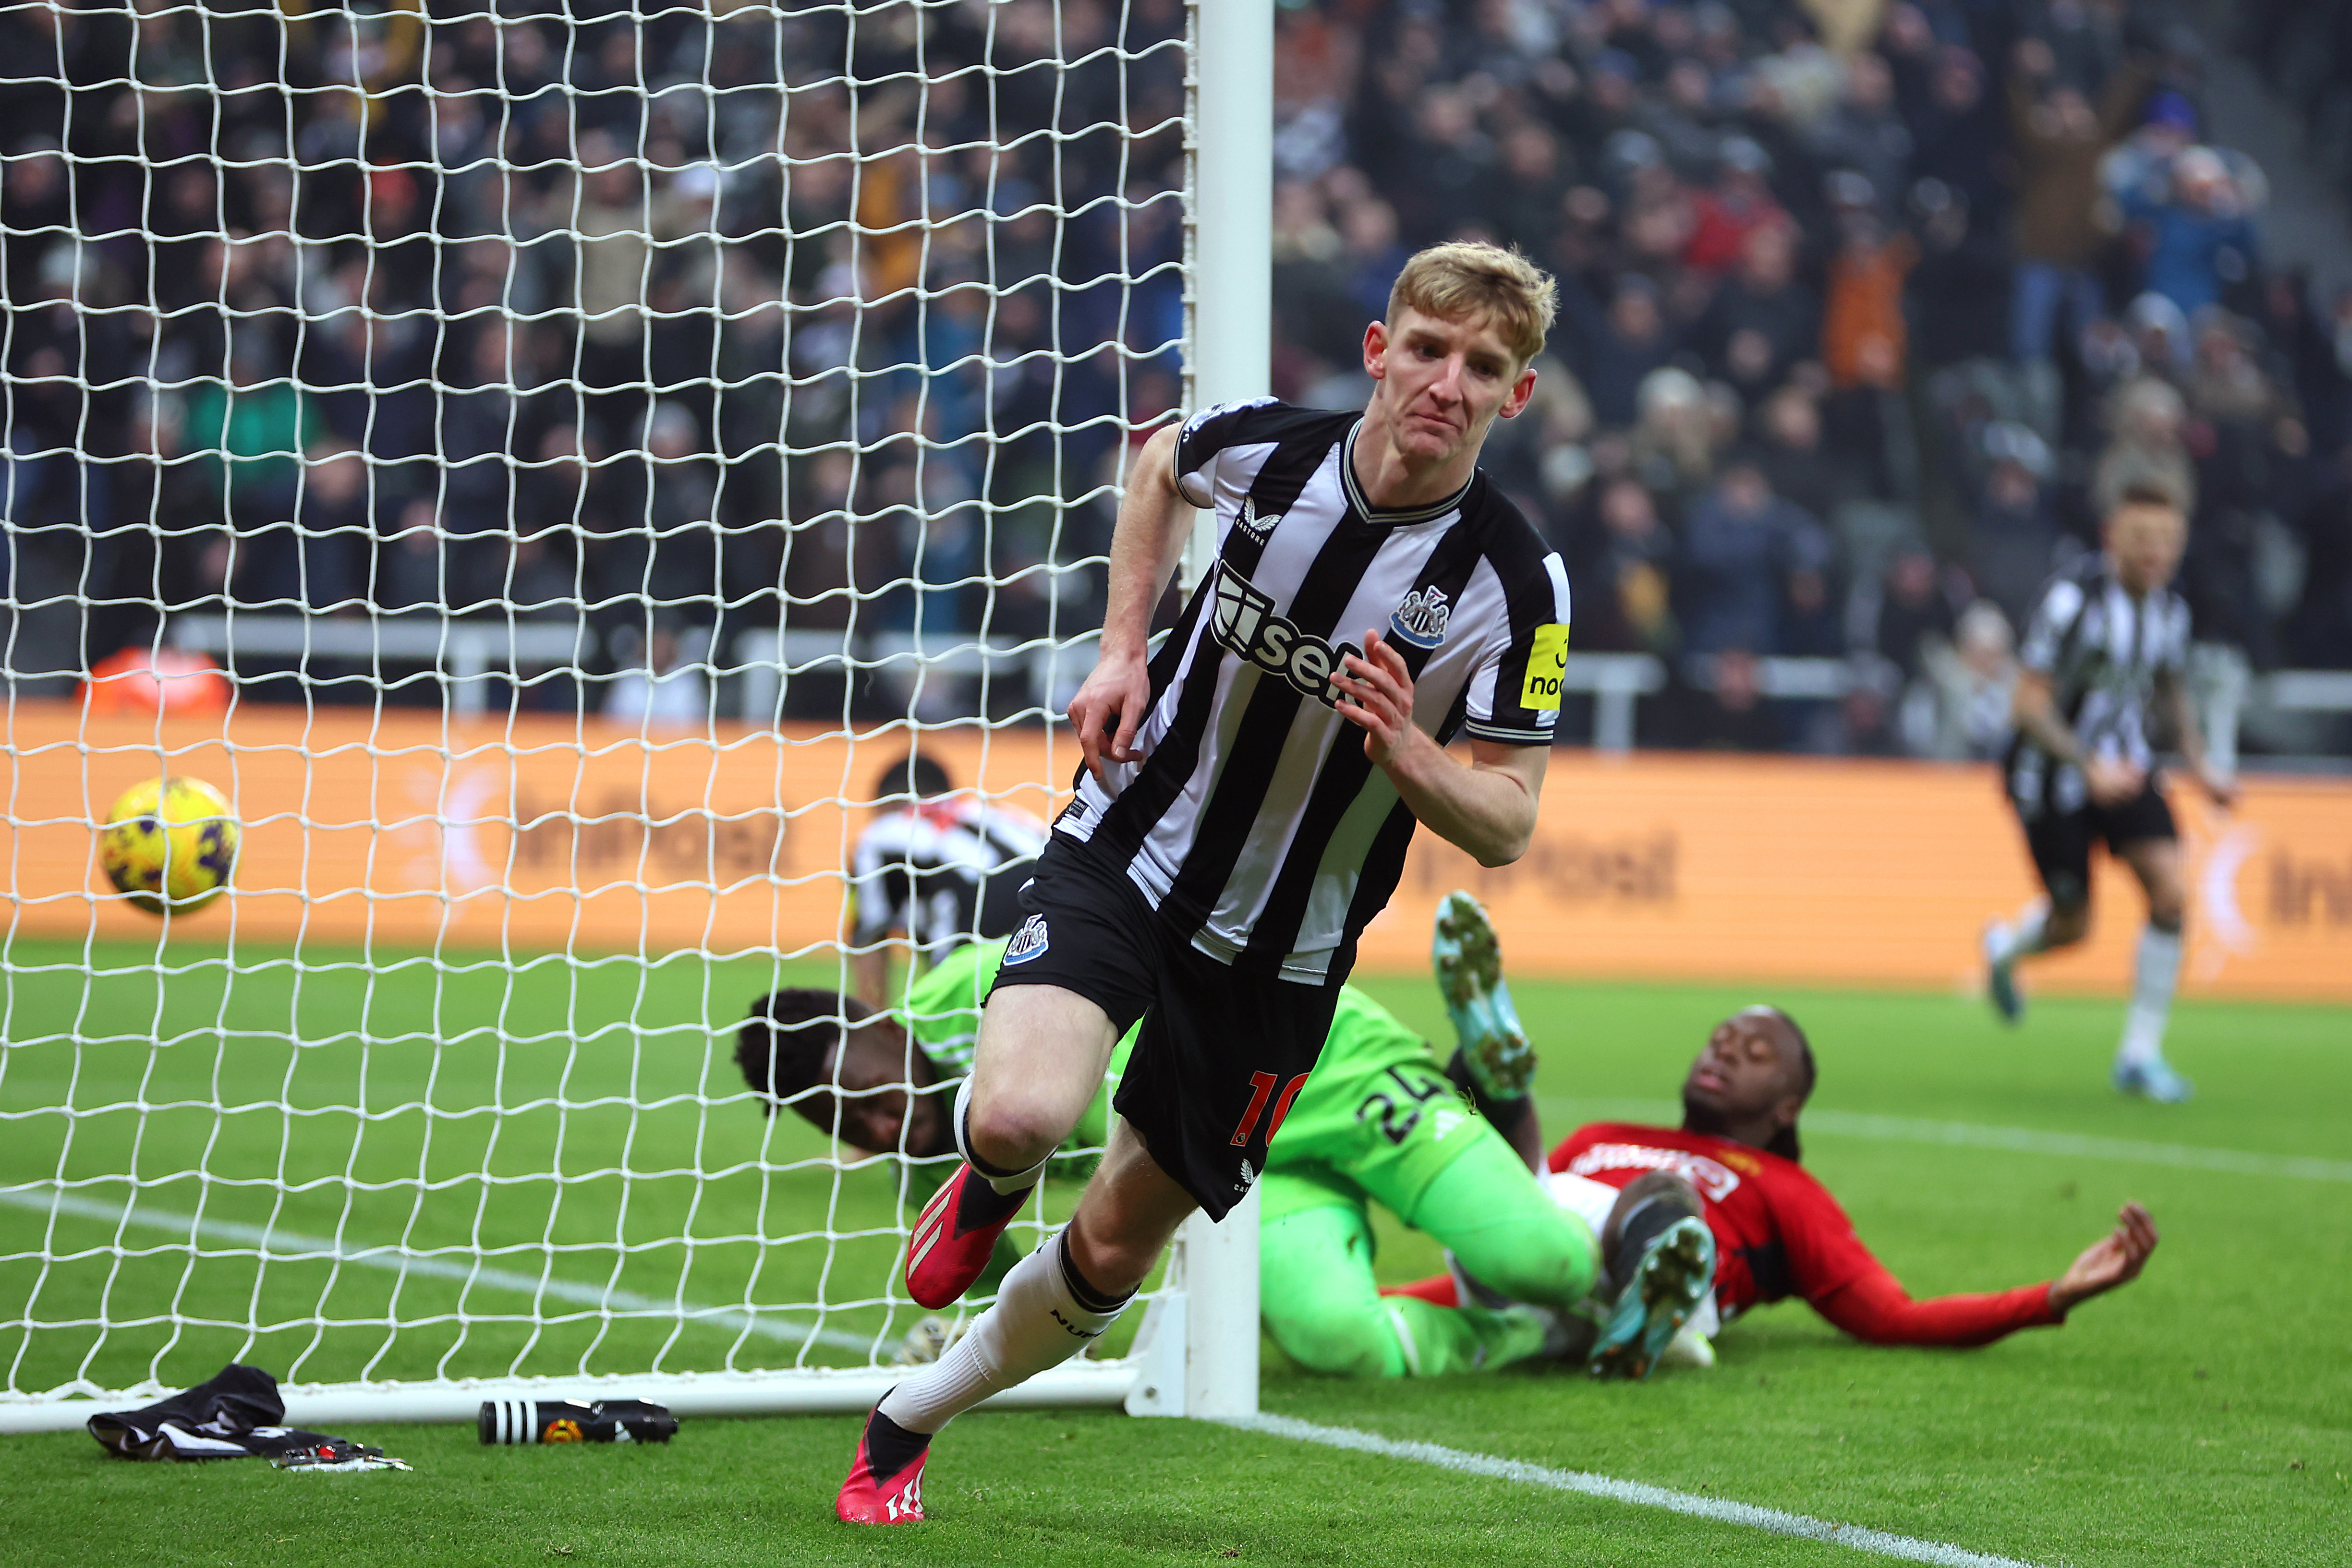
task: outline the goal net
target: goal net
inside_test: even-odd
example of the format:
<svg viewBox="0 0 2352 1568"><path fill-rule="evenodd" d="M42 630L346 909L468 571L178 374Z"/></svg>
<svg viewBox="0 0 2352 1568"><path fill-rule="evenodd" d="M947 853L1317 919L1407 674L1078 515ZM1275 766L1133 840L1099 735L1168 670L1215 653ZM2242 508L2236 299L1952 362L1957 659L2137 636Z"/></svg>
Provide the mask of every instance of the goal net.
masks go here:
<svg viewBox="0 0 2352 1568"><path fill-rule="evenodd" d="M0 1429L60 1426L251 1363L289 1385L293 1419L468 1417L480 1398L523 1389L655 1396L685 1413L861 1406L880 1392L918 1320L897 1264L936 1164L865 1154L751 1093L734 1059L737 1026L769 991L858 983L848 867L858 834L906 798L911 747L992 808L1050 816L1076 760L1054 719L1090 665L1120 478L1136 444L1194 396L1190 256L1215 219L1194 202L1197 36L1213 11L1172 0L574 5L92 4L10 10L0 60L5 348L5 934L0 1077ZM119 794L160 774L203 779L231 799L244 836L232 891L202 911L152 917L112 892L93 832ZM1101 1356L1040 1381L1033 1398L1182 1407L1148 1372L1186 1343L1181 1293L1158 1286ZM1077 1184L1045 1182L1013 1238L1029 1245L1068 1213ZM1245 1358L1255 1389L1255 1239L1248 1240Z"/></svg>

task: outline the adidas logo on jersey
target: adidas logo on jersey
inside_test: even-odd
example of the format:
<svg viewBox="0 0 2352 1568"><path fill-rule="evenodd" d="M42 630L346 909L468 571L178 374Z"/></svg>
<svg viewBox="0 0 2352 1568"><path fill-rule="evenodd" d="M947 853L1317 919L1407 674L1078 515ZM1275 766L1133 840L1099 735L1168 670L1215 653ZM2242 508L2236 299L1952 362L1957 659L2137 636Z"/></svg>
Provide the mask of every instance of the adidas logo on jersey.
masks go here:
<svg viewBox="0 0 2352 1568"><path fill-rule="evenodd" d="M1391 620L1391 632L1400 640L1423 650L1435 649L1443 641L1453 607L1444 591L1433 586L1410 592L1401 602Z"/></svg>
<svg viewBox="0 0 2352 1568"><path fill-rule="evenodd" d="M1032 958L1046 951L1049 946L1049 934L1045 915L1032 914L1024 923L1009 941L1002 962L1003 966L1011 966Z"/></svg>
<svg viewBox="0 0 2352 1568"><path fill-rule="evenodd" d="M1242 532L1254 540L1263 542L1282 520L1283 514L1261 515L1256 511L1254 497L1244 496L1236 525Z"/></svg>
<svg viewBox="0 0 2352 1568"><path fill-rule="evenodd" d="M1348 643L1334 646L1273 612L1273 601L1227 564L1221 562L1213 583L1214 600L1212 631L1218 643L1240 657L1287 680L1299 693L1330 706L1337 706L1329 678L1346 655L1360 655L1361 650Z"/></svg>

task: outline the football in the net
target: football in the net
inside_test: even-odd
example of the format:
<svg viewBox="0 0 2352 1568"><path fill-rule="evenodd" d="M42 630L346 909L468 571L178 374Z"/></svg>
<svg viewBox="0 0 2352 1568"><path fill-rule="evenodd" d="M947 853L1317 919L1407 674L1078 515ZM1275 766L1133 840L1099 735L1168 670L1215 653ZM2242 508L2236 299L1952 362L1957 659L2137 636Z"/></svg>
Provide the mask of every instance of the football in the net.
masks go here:
<svg viewBox="0 0 2352 1568"><path fill-rule="evenodd" d="M228 886L242 835L229 802L215 787L194 778L169 776L144 781L124 793L113 805L100 833L100 857L107 877L132 903L152 914L188 914L213 901Z"/></svg>

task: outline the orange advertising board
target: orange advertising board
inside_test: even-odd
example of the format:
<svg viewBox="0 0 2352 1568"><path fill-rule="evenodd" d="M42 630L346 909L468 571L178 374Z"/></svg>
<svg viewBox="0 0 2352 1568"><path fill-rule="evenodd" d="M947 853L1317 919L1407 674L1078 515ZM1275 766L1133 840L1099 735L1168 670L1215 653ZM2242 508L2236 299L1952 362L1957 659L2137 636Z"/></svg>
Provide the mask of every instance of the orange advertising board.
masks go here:
<svg viewBox="0 0 2352 1568"><path fill-rule="evenodd" d="M806 952L839 939L848 914L842 872L878 775L905 750L905 729L656 735L548 717L463 723L431 714L245 707L226 720L88 716L73 705L19 704L8 716L0 765L0 864L16 932L151 937L155 923L105 888L90 825L128 786L165 770L205 778L230 794L247 831L232 897L186 919L191 933L534 950ZM1470 886L1494 909L1516 971L1533 974L1776 979L1946 987L1971 976L1979 925L2032 894L2032 870L1990 769L1888 762L1562 753L1554 758L1536 843L1517 865L1489 872L1424 831L1394 902L1365 936L1365 967L1418 967L1435 900L1453 886ZM2260 779L2231 815L2176 794L2193 883L2188 990L2352 1000L2352 784ZM1064 800L1076 753L1065 732L934 731L923 742L960 782L1045 817ZM2140 911L2128 878L2102 862L2094 939L2036 969L2042 985L2110 990L2124 985Z"/></svg>

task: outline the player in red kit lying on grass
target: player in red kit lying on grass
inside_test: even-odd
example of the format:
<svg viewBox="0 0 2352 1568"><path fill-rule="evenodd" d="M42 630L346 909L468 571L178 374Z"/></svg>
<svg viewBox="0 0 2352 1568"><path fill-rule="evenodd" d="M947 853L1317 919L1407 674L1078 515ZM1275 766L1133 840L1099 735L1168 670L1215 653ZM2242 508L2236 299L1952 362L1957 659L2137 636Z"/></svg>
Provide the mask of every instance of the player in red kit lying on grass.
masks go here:
<svg viewBox="0 0 2352 1568"><path fill-rule="evenodd" d="M1987 1343L2019 1329L2061 1322L2074 1306L2137 1278L2158 1239L2148 1213L2137 1203L2123 1206L2116 1230L2092 1244L2058 1280L1997 1292L1914 1300L1861 1241L1836 1199L1799 1164L1798 1118L1813 1086L1816 1070L1810 1046L1794 1021L1775 1009L1755 1006L1718 1023L1683 1084L1684 1124L1680 1129L1608 1123L1582 1125L1551 1150L1548 1163L1556 1197L1567 1207L1604 1215L1619 1191L1654 1172L1684 1178L1717 1240L1716 1308L1725 1323L1753 1307L1800 1295L1834 1326L1871 1343L1970 1346ZM1454 1278L1439 1277L1400 1291L1446 1306L1456 1298Z"/></svg>

